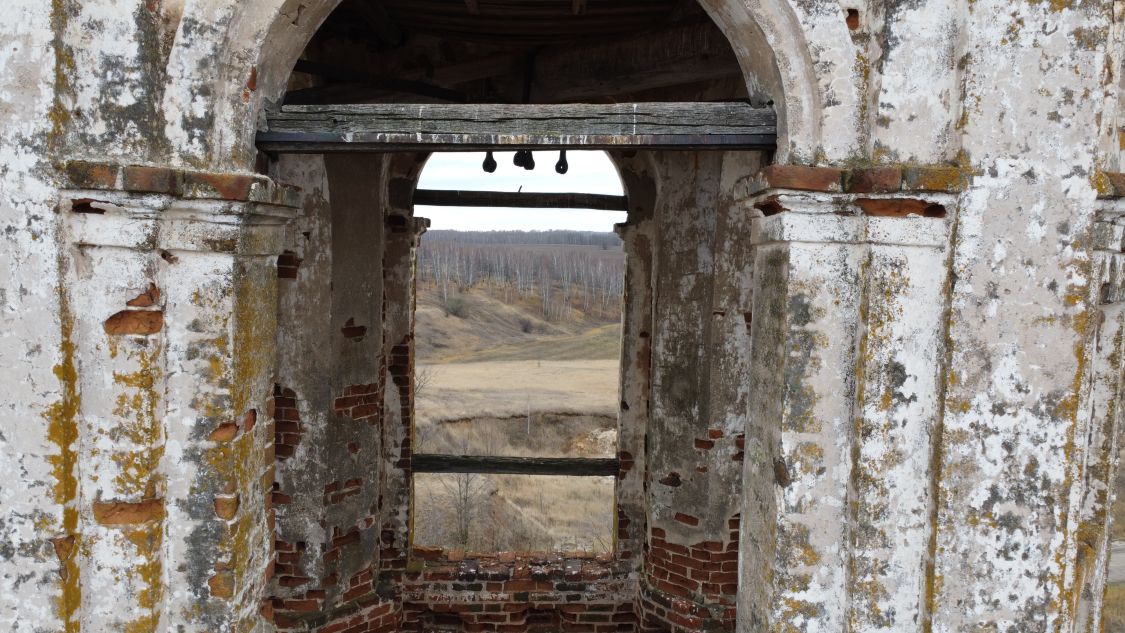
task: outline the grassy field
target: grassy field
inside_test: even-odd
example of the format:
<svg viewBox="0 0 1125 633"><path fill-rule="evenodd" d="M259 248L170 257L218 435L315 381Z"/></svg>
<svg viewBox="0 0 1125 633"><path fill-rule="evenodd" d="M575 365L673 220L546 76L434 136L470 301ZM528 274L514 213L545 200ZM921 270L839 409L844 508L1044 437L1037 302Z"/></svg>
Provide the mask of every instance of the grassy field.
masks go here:
<svg viewBox="0 0 1125 633"><path fill-rule="evenodd" d="M563 323L540 320L531 304L507 303L484 292L465 292L462 316L449 315L434 291L422 291L418 302L415 428L417 452L474 455L607 457L616 454L616 423L621 325L584 318L581 314ZM613 478L455 474L419 474L415 476L414 543L479 551L581 551L599 553L610 551L613 541Z"/></svg>
<svg viewBox="0 0 1125 633"><path fill-rule="evenodd" d="M416 397L416 426L422 428L436 421L484 417L500 418L524 415L528 412L577 413L612 415L617 411L618 375L618 361L601 360L530 361L526 360L457 363L417 365L416 372L427 377L427 382Z"/></svg>
<svg viewBox="0 0 1125 633"><path fill-rule="evenodd" d="M539 316L533 304L513 298L514 303L509 303L482 291L472 291L459 295L464 304L464 315L459 317L447 313L436 290L421 289L419 293L416 315L416 358L419 363L430 364L463 363L502 360L618 360L620 353L620 323L585 318L579 314L567 321L546 321Z"/></svg>
<svg viewBox="0 0 1125 633"><path fill-rule="evenodd" d="M616 452L616 418L608 415L560 414L556 412L534 412L529 415L509 417L476 416L452 420L432 421L428 424L416 426L415 445L420 453L538 457L612 457Z"/></svg>

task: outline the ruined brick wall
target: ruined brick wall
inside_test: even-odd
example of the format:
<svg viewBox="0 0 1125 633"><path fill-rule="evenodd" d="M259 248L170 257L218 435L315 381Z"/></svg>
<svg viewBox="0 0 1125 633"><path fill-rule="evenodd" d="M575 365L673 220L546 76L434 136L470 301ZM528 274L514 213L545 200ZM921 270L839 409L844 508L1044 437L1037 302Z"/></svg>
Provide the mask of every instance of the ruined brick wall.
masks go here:
<svg viewBox="0 0 1125 633"><path fill-rule="evenodd" d="M681 154L659 156L654 269L651 409L647 426L647 515L649 530L638 604L646 626L686 630L715 627L733 630L737 588L738 528L744 435L748 408L750 309L752 265L748 258L750 216L733 204L734 175L756 170L757 155Z"/></svg>
<svg viewBox="0 0 1125 633"><path fill-rule="evenodd" d="M383 188L385 164L379 157L362 160L315 157L287 157L277 166L279 178L302 185L304 210L288 230L288 253L279 258L278 273L280 287L278 349L280 355L274 394L274 407L277 468L273 502L277 514L273 579L264 610L280 630L314 630L329 622L358 616L377 599L373 580L379 569L382 517L380 459L384 449L383 394L388 357L383 351Z"/></svg>
<svg viewBox="0 0 1125 633"><path fill-rule="evenodd" d="M635 581L621 571L629 565L614 564L606 558L595 560L543 554L451 554L437 549L416 549L403 579L403 631L500 632L570 631L592 633L629 632L637 630L637 617L634 611Z"/></svg>

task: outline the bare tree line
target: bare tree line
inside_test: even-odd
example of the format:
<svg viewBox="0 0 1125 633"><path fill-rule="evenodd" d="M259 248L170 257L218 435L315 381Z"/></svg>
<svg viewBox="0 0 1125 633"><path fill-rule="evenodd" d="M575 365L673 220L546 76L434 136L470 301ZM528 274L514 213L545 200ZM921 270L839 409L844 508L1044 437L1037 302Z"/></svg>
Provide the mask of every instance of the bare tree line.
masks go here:
<svg viewBox="0 0 1125 633"><path fill-rule="evenodd" d="M431 244L442 242L453 242L461 244L520 244L593 246L609 250L621 250L622 242L616 234L609 232L577 231L569 230L525 231L477 231L431 230L426 232L424 241Z"/></svg>
<svg viewBox="0 0 1125 633"><path fill-rule="evenodd" d="M418 252L419 283L437 288L447 312L460 316L459 294L478 287L509 303L526 298L537 301L544 319L549 321L570 319L573 310L580 310L583 314L612 319L619 317L623 290L624 258L619 241L613 244L603 236L618 238L612 234L561 231L539 232L483 232L484 238L474 232L435 231L440 239L431 240L431 233L426 235ZM557 240L566 240L560 248L545 247L557 243L536 241L549 238L544 234L552 234ZM522 234L527 242L514 242ZM488 242L488 235L498 241Z"/></svg>

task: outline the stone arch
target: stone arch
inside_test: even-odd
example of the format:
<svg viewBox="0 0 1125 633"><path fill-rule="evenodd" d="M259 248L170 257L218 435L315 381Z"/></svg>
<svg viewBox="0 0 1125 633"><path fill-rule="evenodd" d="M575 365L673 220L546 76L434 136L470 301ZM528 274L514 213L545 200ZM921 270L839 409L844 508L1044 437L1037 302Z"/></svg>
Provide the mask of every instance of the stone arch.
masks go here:
<svg viewBox="0 0 1125 633"><path fill-rule="evenodd" d="M246 170L254 160L253 137L260 111L281 97L292 68L305 46L341 0L249 0L220 6L193 4L185 10L168 63L169 84L164 95L165 111L183 113L168 122L166 129L173 155L188 166ZM726 37L737 55L751 96L761 102L772 100L778 112L779 133L776 162L813 162L821 158L843 158L857 147L858 91L845 58L852 45L838 7L829 12L838 24L818 24L817 35L840 45L814 45L812 33L789 0L700 0L703 6ZM823 140L826 94L830 94L835 118L850 122L832 144ZM814 60L813 50L834 53ZM210 31L212 37L198 37Z"/></svg>

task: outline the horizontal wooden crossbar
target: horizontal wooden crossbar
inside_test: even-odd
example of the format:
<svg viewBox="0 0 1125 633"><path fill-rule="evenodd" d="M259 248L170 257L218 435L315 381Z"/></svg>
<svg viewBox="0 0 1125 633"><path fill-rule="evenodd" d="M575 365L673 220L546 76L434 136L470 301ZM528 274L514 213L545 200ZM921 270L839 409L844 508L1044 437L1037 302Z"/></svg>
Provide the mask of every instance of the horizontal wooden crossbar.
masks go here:
<svg viewBox="0 0 1125 633"><path fill-rule="evenodd" d="M626 196L621 196L578 193L552 193L440 190L419 189L414 192L414 204L430 206L477 207L586 209L614 211L628 211Z"/></svg>
<svg viewBox="0 0 1125 633"><path fill-rule="evenodd" d="M547 458L479 456L432 454L414 454L411 459L412 469L414 473L465 473L580 476L616 476L620 467L616 458Z"/></svg>
<svg viewBox="0 0 1125 633"><path fill-rule="evenodd" d="M772 108L757 108L742 102L703 103L549 104L385 104L285 106L267 115L267 130L258 133L257 144L262 151L280 153L371 152L396 151L463 151L485 149L616 149L635 148L695 150L772 149L776 142L776 116Z"/></svg>

